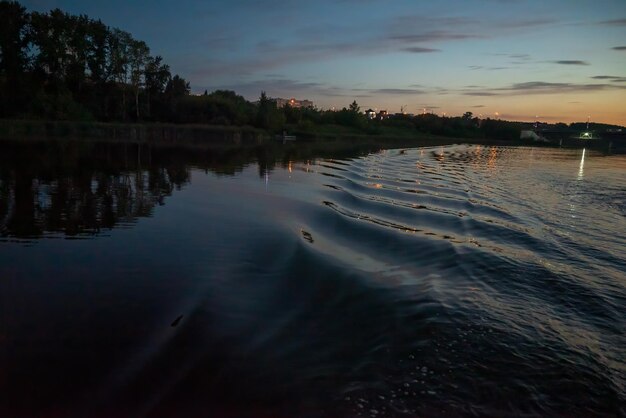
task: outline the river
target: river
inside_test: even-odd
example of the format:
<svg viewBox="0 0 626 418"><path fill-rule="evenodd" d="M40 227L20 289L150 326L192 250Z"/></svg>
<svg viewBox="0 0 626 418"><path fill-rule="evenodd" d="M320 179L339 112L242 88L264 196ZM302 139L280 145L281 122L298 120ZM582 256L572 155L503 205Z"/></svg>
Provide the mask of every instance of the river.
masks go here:
<svg viewBox="0 0 626 418"><path fill-rule="evenodd" d="M626 156L571 149L461 145L400 149L349 148L318 152L293 144L235 149L159 149L135 144L0 143L0 416L15 417L172 417L291 417L624 416L626 410Z"/></svg>

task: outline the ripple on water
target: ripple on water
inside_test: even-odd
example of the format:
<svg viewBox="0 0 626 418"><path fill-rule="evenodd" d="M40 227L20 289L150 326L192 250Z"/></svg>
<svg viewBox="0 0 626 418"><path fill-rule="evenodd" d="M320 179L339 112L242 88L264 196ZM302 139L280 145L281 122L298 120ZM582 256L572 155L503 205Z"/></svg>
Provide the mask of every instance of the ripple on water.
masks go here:
<svg viewBox="0 0 626 418"><path fill-rule="evenodd" d="M0 343L9 342L13 360L3 371L11 384L1 387L26 408L51 400L50 412L78 404L76 416L86 416L80 408L94 400L106 412L119 405L129 407L127 416L207 415L222 416L317 416L392 417L437 416L617 416L626 414L626 319L626 223L624 217L626 158L571 150L456 145L452 146L382 151L362 157L287 163L283 169L247 164L229 175L190 168L184 184L168 191L168 202L145 216L115 223L115 228L90 240L28 240L29 248L2 241L1 288L9 320L0 330ZM32 388L45 389L31 402ZM0 222L0 235L8 228Z"/></svg>
<svg viewBox="0 0 626 418"><path fill-rule="evenodd" d="M626 292L623 214L621 210L621 188L609 186L597 194L594 182L567 188L568 176L575 179L579 166L575 152L461 146L426 150L389 151L341 163L341 177L325 185L323 204L337 215L319 215L333 227L325 228L321 220L313 226L324 238L379 261L378 268L387 272L380 277L399 293L394 303L407 311L400 315L408 330L414 323L410 313L413 299L426 294L435 308L417 333L404 332L394 350L395 363L385 369L384 383L363 382L344 392L345 407L358 416L397 416L417 414L461 414L497 416L522 413L532 415L559 414L590 415L617 414L624 399L626 364L621 353L626 328L623 313ZM571 199L577 199L578 213L586 222L571 223ZM626 180L624 172L614 171L608 165L603 176ZM488 393L489 399L474 405L469 399L480 399ZM613 230L615 219L621 221L617 237ZM412 347L410 357L397 357ZM335 161L324 168L337 170ZM341 258L342 251L328 252ZM357 256L351 265L359 267Z"/></svg>

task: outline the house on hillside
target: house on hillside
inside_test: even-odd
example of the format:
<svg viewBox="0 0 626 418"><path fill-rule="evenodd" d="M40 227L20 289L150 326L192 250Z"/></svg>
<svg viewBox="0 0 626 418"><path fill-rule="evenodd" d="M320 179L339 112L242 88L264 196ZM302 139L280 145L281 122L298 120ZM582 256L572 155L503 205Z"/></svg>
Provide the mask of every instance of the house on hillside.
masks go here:
<svg viewBox="0 0 626 418"><path fill-rule="evenodd" d="M309 100L303 99L305 100L299 100L294 98L288 99L280 98L276 98L275 100L278 108L283 108L281 107L289 106L293 108L313 108L313 102Z"/></svg>

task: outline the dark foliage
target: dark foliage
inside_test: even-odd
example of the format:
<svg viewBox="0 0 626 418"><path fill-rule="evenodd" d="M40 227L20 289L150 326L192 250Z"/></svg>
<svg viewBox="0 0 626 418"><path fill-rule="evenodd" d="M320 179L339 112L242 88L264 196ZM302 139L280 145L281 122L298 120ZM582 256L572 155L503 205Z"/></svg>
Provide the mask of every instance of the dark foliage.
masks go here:
<svg viewBox="0 0 626 418"><path fill-rule="evenodd" d="M399 114L368 119L356 101L338 111L294 107L287 105L281 108L263 92L255 104L231 91L219 90L201 95L190 95L190 83L177 75L173 75L161 56L151 56L147 43L135 39L129 33L83 15L75 16L56 9L47 13L29 12L16 1L0 1L0 118L132 122L144 121L207 124L229 126L254 126L272 132L293 131L308 135L331 131L337 126L351 133L374 135L421 133L461 138L517 139L522 128L530 126L521 123L477 118L469 111L460 117L440 117L434 114L412 115ZM573 124L570 128L583 129L583 124ZM594 124L591 128L606 127Z"/></svg>
<svg viewBox="0 0 626 418"><path fill-rule="evenodd" d="M168 67L159 56L151 57L149 48L144 42L133 39L132 35L121 30L108 27L100 21L93 20L84 15L74 16L57 9L47 13L29 12L17 2L1 1L0 6L0 104L0 118L36 118L66 120L130 121L145 120L172 120L176 118L171 112L180 96L189 93L188 83L178 76L172 77Z"/></svg>

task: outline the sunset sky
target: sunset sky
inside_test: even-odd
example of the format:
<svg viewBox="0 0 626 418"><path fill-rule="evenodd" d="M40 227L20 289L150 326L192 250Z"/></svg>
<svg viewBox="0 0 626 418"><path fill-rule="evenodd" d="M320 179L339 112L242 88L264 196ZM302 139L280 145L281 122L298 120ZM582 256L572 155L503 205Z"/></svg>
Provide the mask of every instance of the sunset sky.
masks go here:
<svg viewBox="0 0 626 418"><path fill-rule="evenodd" d="M626 125L626 0L468 0L446 1L386 0L322 0L305 2L300 0L231 0L222 2L201 0L145 1L30 0L21 2L31 10L45 11L57 7L74 14L84 13L105 23L131 32L135 38L146 41L155 55L162 55L173 71L190 81L194 92L231 89L254 101L263 89L271 97L310 99L320 108L345 107L354 99L362 106L398 112L402 105L409 114L427 111L457 115L467 111L492 117L497 113L504 119L572 122L587 120Z"/></svg>

